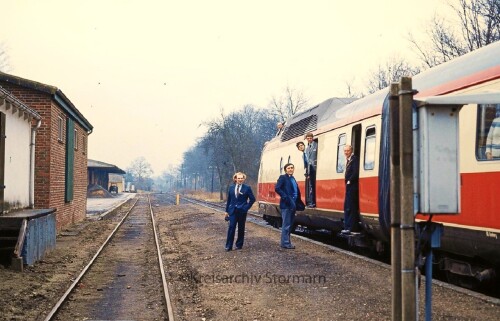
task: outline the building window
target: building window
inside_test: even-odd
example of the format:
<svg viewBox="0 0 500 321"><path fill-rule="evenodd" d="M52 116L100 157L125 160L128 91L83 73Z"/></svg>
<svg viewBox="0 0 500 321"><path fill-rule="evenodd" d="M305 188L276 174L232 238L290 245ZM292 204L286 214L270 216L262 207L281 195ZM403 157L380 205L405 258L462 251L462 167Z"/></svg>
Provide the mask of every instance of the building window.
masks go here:
<svg viewBox="0 0 500 321"><path fill-rule="evenodd" d="M58 140L61 142L63 142L63 132L64 128L62 116L61 118L59 115L58 120Z"/></svg>
<svg viewBox="0 0 500 321"><path fill-rule="evenodd" d="M485 104L483 105L478 105L478 109L476 143L476 159L481 161L496 160L500 160L500 104Z"/></svg>
<svg viewBox="0 0 500 321"><path fill-rule="evenodd" d="M345 158L343 153L343 149L346 144L346 134L340 134L338 139L337 152L337 173L341 173L344 171L345 167Z"/></svg>
<svg viewBox="0 0 500 321"><path fill-rule="evenodd" d="M78 135L77 135L78 133L76 128L74 131L74 149L77 150L78 150Z"/></svg>
<svg viewBox="0 0 500 321"><path fill-rule="evenodd" d="M375 166L375 156L376 136L376 132L375 127L370 127L366 129L365 145L364 158L364 169L367 170L373 170Z"/></svg>

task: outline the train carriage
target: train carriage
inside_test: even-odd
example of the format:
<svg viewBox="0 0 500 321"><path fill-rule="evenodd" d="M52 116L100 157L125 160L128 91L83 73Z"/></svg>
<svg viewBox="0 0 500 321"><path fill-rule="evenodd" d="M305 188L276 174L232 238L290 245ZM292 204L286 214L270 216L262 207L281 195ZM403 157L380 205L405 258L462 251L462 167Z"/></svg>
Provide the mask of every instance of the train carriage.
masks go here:
<svg viewBox="0 0 500 321"><path fill-rule="evenodd" d="M297 142L303 141L305 132L313 132L318 145L318 153L316 187L316 207L297 213L296 223L314 229L327 229L338 233L343 227L343 204L345 192L343 145L350 144L359 160L360 180L360 218L363 228L363 239L378 248L389 242L390 220L388 208L388 171L384 170L390 152L387 146L388 125L386 114L388 89L385 89L358 100L339 98L332 98L306 111L287 120L285 128L280 135L267 142L263 149L259 173L258 192L259 212L270 222L276 226L280 225L279 198L274 191L274 185L279 175L283 173L283 165L290 161L296 165L295 176L301 189L305 191L305 183L302 156L295 146ZM459 274L484 275L487 270L490 276L494 274L490 267L498 269L500 265L500 202L495 201L500 194L500 157L490 159L486 153L488 145L488 133L495 117L500 117L500 98L495 103L466 105L459 111L459 158L460 186L459 190L460 210L456 215L434 215L432 221L442 223L444 227L441 250L441 268ZM494 93L496 98L500 96L500 41L421 73L413 78L413 86L418 92L414 99L431 96L452 96L470 94ZM417 214L416 220L427 220L429 215Z"/></svg>

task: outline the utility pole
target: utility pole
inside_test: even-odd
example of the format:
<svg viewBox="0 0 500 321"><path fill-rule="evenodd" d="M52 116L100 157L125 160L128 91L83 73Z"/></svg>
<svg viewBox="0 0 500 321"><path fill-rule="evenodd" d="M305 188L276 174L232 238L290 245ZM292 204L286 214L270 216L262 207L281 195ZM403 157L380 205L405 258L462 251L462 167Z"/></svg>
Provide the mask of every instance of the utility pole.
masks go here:
<svg viewBox="0 0 500 321"><path fill-rule="evenodd" d="M392 288L392 320L402 320L402 306L401 302L402 298L401 279L401 233L400 226L401 222L400 181L400 164L399 141L399 98L398 94L399 88L399 83L393 83L390 88L389 105L390 149L390 175L391 179L390 188L391 237L391 254Z"/></svg>
<svg viewBox="0 0 500 321"><path fill-rule="evenodd" d="M400 184L401 198L401 272L402 304L402 321L413 321L417 319L416 296L415 249L414 202L413 167L413 131L412 118L413 114L412 109L413 98L412 81L410 77L402 77L399 86L399 103L400 107L399 122L400 133L399 137L400 163L400 170L401 180Z"/></svg>

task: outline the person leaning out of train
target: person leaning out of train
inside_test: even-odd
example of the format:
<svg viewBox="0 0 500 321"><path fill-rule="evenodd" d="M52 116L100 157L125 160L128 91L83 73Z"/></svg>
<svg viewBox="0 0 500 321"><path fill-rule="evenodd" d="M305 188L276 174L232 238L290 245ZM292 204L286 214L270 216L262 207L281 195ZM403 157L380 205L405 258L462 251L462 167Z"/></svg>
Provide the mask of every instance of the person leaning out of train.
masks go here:
<svg viewBox="0 0 500 321"><path fill-rule="evenodd" d="M304 211L305 206L301 199L300 189L293 175L294 171L294 166L292 163L288 163L284 166L285 174L279 176L278 180L275 186L275 191L280 197L280 207L282 219L281 241L280 242L281 247L285 249L294 249L295 247L291 242L290 236L294 225L295 215L296 211Z"/></svg>
<svg viewBox="0 0 500 321"><path fill-rule="evenodd" d="M308 173L307 172L307 160L305 152L305 144L302 142L298 142L296 145L297 149L302 153L302 156L304 164L305 175L307 178Z"/></svg>
<svg viewBox="0 0 500 321"><path fill-rule="evenodd" d="M276 136L279 136L282 132L284 128L284 122L278 122L277 125L277 131Z"/></svg>
<svg viewBox="0 0 500 321"><path fill-rule="evenodd" d="M225 250L228 251L232 250L236 229L238 226L238 236L235 244L237 250L242 249L244 243L245 225L247 213L256 200L250 186L245 184L246 175L242 172L238 172L233 175L234 183L228 188L225 214L227 222L229 220Z"/></svg>

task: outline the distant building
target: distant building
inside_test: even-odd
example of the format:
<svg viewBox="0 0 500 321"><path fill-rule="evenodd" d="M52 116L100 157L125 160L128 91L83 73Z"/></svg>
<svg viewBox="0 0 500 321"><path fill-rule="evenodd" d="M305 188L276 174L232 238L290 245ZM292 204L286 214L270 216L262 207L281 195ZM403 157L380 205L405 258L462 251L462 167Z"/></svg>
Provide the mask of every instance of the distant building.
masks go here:
<svg viewBox="0 0 500 321"><path fill-rule="evenodd" d="M120 193L124 192L125 188L125 179L123 175L124 174L109 174L109 179L108 190L110 190L111 185L117 186L117 192Z"/></svg>
<svg viewBox="0 0 500 321"><path fill-rule="evenodd" d="M34 207L34 147L36 132L41 123L41 116L35 111L22 102L5 89L0 86L0 214L14 210L30 208Z"/></svg>
<svg viewBox="0 0 500 321"><path fill-rule="evenodd" d="M86 215L87 167L87 149L88 135L92 133L93 127L59 88L0 72L0 86L7 90L26 105L37 112L43 119L37 133L35 152L35 167L34 204L35 208L56 208L57 231L73 223L84 220Z"/></svg>
<svg viewBox="0 0 500 321"><path fill-rule="evenodd" d="M116 166L112 164L107 163L95 160L89 159L88 162L88 179L89 185L98 185L108 190L112 183L115 183L118 187L118 192L123 192L124 188L124 178L122 175L126 174L126 172Z"/></svg>

